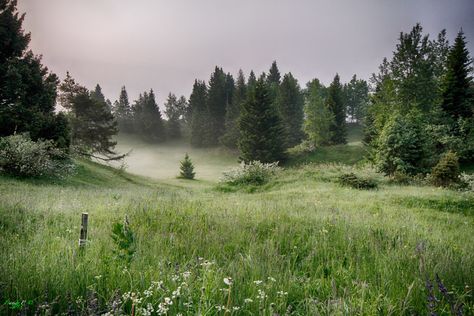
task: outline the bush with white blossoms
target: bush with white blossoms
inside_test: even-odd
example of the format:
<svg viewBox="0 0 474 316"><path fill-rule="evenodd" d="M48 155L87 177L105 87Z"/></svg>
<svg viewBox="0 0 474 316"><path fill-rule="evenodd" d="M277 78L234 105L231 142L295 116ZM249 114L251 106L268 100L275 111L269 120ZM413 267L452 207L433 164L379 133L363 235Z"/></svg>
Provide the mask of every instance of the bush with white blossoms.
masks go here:
<svg viewBox="0 0 474 316"><path fill-rule="evenodd" d="M75 166L63 151L55 147L53 142L40 140L36 141L32 141L28 134L18 134L0 138L0 171L11 175L25 177L54 176L64 176L73 172Z"/></svg>
<svg viewBox="0 0 474 316"><path fill-rule="evenodd" d="M461 174L459 177L460 182L462 187L466 190L474 192L474 174L461 173Z"/></svg>
<svg viewBox="0 0 474 316"><path fill-rule="evenodd" d="M224 183L232 185L261 185L267 183L272 176L273 176L283 168L278 167L278 162L268 163L263 163L259 161L252 161L248 163L242 162L239 167L231 169L231 170L224 172L222 178L220 179L221 183Z"/></svg>

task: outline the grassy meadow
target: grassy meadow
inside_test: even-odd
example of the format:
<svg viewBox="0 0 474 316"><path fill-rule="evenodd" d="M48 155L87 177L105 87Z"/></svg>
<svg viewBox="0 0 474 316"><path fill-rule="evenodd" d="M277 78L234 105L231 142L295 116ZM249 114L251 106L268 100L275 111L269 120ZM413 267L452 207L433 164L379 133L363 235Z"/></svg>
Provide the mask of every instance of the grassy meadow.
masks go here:
<svg viewBox="0 0 474 316"><path fill-rule="evenodd" d="M463 302L463 315L474 314L472 291L474 284L474 197L470 194L427 186L395 185L359 161L365 149L354 139L349 145L321 150L307 157L298 157L271 182L251 192L242 188L229 192L218 189L217 180L223 171L237 164L234 155L217 150L193 150L182 144L162 145L153 148L135 140L127 139L118 144L122 152L133 146L133 152L127 159L129 173L88 161L78 160L76 175L64 180L23 180L0 176L0 314L34 313L43 314L101 314L120 306L127 314L142 315L154 314L251 315L426 315L430 297L437 296L436 309L440 314L450 314L450 305ZM359 190L342 187L334 180L344 171L374 178L380 186L377 190ZM177 180L178 163L187 150L196 165L197 180ZM113 223L123 223L126 215L135 240L119 247L112 237ZM78 249L81 212L89 212L89 241L84 250ZM135 251L131 261L120 255L120 249ZM449 293L444 297L436 280L436 274Z"/></svg>

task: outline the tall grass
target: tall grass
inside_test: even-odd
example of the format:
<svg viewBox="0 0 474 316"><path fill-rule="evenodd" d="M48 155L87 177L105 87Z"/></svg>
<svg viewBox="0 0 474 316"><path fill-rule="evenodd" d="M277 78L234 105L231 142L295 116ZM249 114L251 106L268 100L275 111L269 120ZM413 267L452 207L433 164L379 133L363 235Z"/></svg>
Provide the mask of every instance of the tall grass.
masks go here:
<svg viewBox="0 0 474 316"><path fill-rule="evenodd" d="M226 193L215 190L212 184L198 181L190 186L179 179L167 185L81 161L78 174L65 182L26 182L4 177L0 179L0 302L33 302L34 307L49 302L50 311L58 312L97 302L96 310L106 311L108 302L117 302L129 313L146 314L148 302L153 309L172 314L271 314L374 315L424 314L428 311L426 281L438 275L453 296L465 303L464 313L473 313L474 304L470 290L474 285L474 198L467 194L428 187L401 186L391 185L370 170L337 165L307 165L284 171L268 190L250 194L243 192ZM135 252L129 264L117 258L112 233L113 223L122 222L127 214L134 236ZM378 191L363 191L341 187L337 183L337 177L343 170L378 178L381 185ZM89 241L84 252L78 250L80 213L89 211ZM13 313L11 303L0 306L0 314ZM442 308L449 306L440 300Z"/></svg>

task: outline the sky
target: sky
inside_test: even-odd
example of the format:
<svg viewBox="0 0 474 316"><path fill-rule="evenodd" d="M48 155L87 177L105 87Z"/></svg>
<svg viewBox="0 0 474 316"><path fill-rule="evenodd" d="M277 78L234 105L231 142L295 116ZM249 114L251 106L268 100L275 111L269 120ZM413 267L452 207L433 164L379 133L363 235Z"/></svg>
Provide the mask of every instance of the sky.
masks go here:
<svg viewBox="0 0 474 316"><path fill-rule="evenodd" d="M343 81L348 81L355 74L367 80L377 69L383 58L391 56L401 31L408 32L419 21L425 32L434 37L445 28L451 42L461 27L464 31L472 57L474 50L474 0L237 0L19 0L19 12L26 12L24 27L32 36L30 47L34 53L43 55L43 64L63 79L67 70L82 85L92 89L99 82L106 97L113 101L118 98L121 86L125 85L131 101L144 91L153 88L161 107L169 92L189 97L195 78L207 81L216 64L235 76L240 68L247 74L253 69L257 75L268 70L273 60L277 61L281 73L292 72L303 87L310 79L317 78L328 85L337 72Z"/></svg>

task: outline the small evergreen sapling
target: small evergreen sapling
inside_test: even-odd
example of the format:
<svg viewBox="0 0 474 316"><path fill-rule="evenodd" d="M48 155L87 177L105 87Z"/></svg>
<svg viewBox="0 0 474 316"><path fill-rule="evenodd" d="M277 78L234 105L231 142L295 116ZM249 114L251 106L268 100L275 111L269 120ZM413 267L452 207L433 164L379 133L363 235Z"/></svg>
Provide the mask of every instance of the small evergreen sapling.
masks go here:
<svg viewBox="0 0 474 316"><path fill-rule="evenodd" d="M193 164L187 153L186 153L184 158L185 159L181 161L180 172L180 178L189 179L194 179L195 173Z"/></svg>

